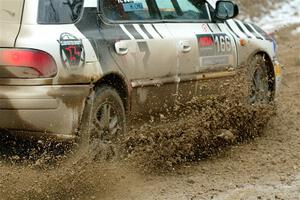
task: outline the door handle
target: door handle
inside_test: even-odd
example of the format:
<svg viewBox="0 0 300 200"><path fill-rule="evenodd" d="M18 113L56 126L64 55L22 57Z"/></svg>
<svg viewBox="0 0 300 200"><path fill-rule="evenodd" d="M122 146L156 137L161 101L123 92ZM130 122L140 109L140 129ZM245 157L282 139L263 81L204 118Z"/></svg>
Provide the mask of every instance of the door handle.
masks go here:
<svg viewBox="0 0 300 200"><path fill-rule="evenodd" d="M180 41L180 43L181 51L185 53L190 52L192 48L189 41Z"/></svg>
<svg viewBox="0 0 300 200"><path fill-rule="evenodd" d="M119 41L115 43L115 50L117 54L121 55L125 55L129 52L128 51L127 43L123 41Z"/></svg>

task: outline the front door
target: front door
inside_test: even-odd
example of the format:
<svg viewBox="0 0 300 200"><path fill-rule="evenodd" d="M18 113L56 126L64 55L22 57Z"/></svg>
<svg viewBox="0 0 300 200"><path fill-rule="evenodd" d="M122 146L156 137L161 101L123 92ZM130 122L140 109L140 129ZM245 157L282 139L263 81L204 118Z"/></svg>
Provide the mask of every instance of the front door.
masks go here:
<svg viewBox="0 0 300 200"><path fill-rule="evenodd" d="M179 76L180 81L179 88L179 101L185 102L196 95L202 95L200 89L202 86L200 80L209 78L210 77L214 78L220 76L220 77L232 74L232 72L226 73L230 70L235 70L237 58L236 55L236 49L234 40L231 35L227 34L218 24L212 23L208 5L205 0L156 0L159 9L162 17L168 29L172 34L176 41L177 51L178 56Z"/></svg>

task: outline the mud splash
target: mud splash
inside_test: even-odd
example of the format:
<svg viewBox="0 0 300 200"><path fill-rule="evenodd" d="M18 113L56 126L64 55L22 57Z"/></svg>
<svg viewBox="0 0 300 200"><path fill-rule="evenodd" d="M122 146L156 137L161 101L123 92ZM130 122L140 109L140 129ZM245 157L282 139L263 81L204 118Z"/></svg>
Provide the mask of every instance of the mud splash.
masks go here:
<svg viewBox="0 0 300 200"><path fill-rule="evenodd" d="M251 138L259 135L268 120L274 112L274 107L270 105L255 105L243 104L239 101L233 101L223 97L205 99L195 99L174 111L175 116L173 120L161 119L161 124L146 124L139 128L130 131L124 145L128 162L124 160L119 162L103 162L95 161L88 155L69 152L67 154L55 153L48 153L49 148L40 149L29 143L30 151L26 153L17 151L25 151L25 148L18 147L5 156L0 163L0 199L99 199L109 196L113 191L115 183L124 178L128 172L129 163L137 164L144 169L159 171L172 169L180 163L202 159L227 145L240 142L247 138ZM7 145L15 146L16 141L9 140Z"/></svg>
<svg viewBox="0 0 300 200"><path fill-rule="evenodd" d="M149 122L138 128L134 128L130 130L124 144L124 148L127 152L129 160L139 166L144 170L171 170L177 165L181 163L200 160L217 152L226 146L239 143L247 139L253 138L261 134L265 126L269 120L276 112L276 108L275 103L262 102L253 104L249 103L251 91L252 82L249 78L250 68L259 66L252 64L248 64L252 66L242 68L237 71L237 76L224 80L209 80L200 82L201 89L200 90L201 94L210 94L194 98L190 101L184 104L177 104L166 113L160 114L153 116ZM218 92L210 92L214 90Z"/></svg>
<svg viewBox="0 0 300 200"><path fill-rule="evenodd" d="M82 155L74 154L71 152L57 154L49 149L42 151L38 149L35 145L31 145L24 147L23 151L27 148L27 152L21 152L15 152L2 158L0 162L0 199L8 200L23 199L33 200L50 199L58 200L65 199L95 199L94 194L100 194L105 195L113 187L112 183L117 181L115 177L117 177L113 172L115 168L118 168L116 163L107 163L95 162L87 155ZM14 144L13 146L18 146L18 144ZM29 154L34 157L28 157ZM21 155L27 155L24 157Z"/></svg>
<svg viewBox="0 0 300 200"><path fill-rule="evenodd" d="M233 101L223 96L222 97L206 99L195 99L187 104L178 108L173 114L177 115L173 120L162 118L160 124L146 124L139 128L130 131L127 138L124 143L127 159L119 162L111 162L95 161L90 156L83 153L81 155L70 152L66 154L56 156L56 158L49 158L48 153L40 153L32 151L28 154L36 156L31 158L27 157L21 157L20 153L16 152L3 158L0 164L0 199L31 199L35 200L46 199L96 199L107 198L114 189L114 185L125 177L132 165L127 163L134 163L134 167L138 165L139 169L148 170L155 170L155 172L161 172L172 169L182 163L203 159L230 144L235 144L256 136L260 134L268 120L274 113L274 106L270 105L252 105L241 103L239 100ZM54 159L58 159L54 162L48 162ZM21 158L16 158L17 154Z"/></svg>
<svg viewBox="0 0 300 200"><path fill-rule="evenodd" d="M234 101L224 97L213 98L204 101L200 99L195 99L179 110L186 110L183 112L177 112L178 121L167 122L163 119L161 125L147 124L138 129L131 130L125 142L125 147L129 154L129 159L135 160L143 168L158 170L165 169L172 169L176 165L184 162L191 161L200 160L218 151L227 145L239 143L246 139L250 139L257 136L262 133L263 129L269 120L275 113L275 109L274 105L264 104L250 105L239 100Z"/></svg>

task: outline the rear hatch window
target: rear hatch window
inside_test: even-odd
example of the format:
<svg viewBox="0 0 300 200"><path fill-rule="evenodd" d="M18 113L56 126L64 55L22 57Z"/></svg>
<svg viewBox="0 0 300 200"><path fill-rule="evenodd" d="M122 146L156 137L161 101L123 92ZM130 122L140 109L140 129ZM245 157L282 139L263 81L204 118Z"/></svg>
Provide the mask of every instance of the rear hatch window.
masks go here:
<svg viewBox="0 0 300 200"><path fill-rule="evenodd" d="M79 18L81 14L84 0L39 0L38 19L38 23L41 24L68 24L76 22Z"/></svg>

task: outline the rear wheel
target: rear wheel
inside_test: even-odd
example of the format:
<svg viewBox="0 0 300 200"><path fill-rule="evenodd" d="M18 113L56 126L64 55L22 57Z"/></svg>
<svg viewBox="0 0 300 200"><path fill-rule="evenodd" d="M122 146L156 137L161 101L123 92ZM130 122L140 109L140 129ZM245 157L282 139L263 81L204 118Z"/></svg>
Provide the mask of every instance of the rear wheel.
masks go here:
<svg viewBox="0 0 300 200"><path fill-rule="evenodd" d="M90 156L94 159L101 159L108 160L113 159L119 157L120 149L120 144L124 135L126 126L125 119L125 112L124 105L117 91L113 88L109 86L102 86L97 88L94 95L90 105L85 108L89 110L84 111L89 113L89 127L86 127L86 130L89 129L89 130L82 134L82 145L88 148ZM81 131L85 132L85 130Z"/></svg>
<svg viewBox="0 0 300 200"><path fill-rule="evenodd" d="M249 101L251 104L264 103L270 103L272 100L272 92L270 86L270 81L268 73L268 67L265 59L263 55L256 55L252 60L250 64L250 71L249 75L250 79L249 81L250 85L250 90Z"/></svg>

